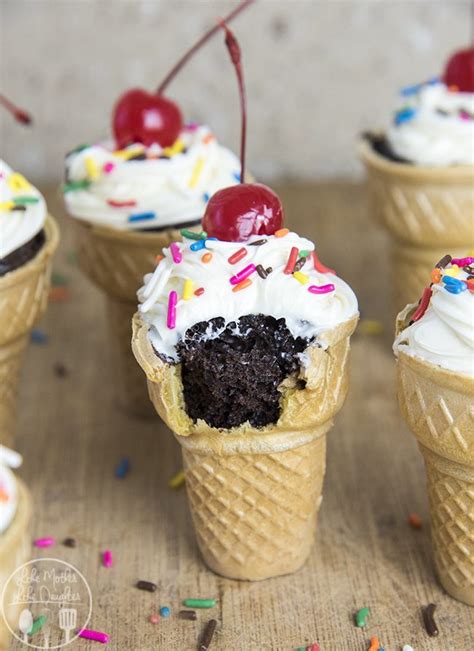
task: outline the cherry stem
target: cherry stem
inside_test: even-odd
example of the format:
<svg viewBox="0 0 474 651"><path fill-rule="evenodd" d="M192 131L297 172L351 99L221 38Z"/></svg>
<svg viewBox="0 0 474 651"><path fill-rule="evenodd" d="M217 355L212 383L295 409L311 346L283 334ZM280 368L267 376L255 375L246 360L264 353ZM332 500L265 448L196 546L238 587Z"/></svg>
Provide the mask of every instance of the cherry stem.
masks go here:
<svg viewBox="0 0 474 651"><path fill-rule="evenodd" d="M4 106L13 116L17 121L25 125L29 125L32 121L31 116L25 111L19 108L15 105L7 98L4 95L0 94L0 104Z"/></svg>
<svg viewBox="0 0 474 651"><path fill-rule="evenodd" d="M226 32L225 41L230 57L235 69L238 81L242 120L241 125L241 147L240 152L241 168L240 183L244 183L245 173L246 143L247 119L247 107L246 94L241 59L241 51L240 46L234 34L225 23L222 19L219 24Z"/></svg>
<svg viewBox="0 0 474 651"><path fill-rule="evenodd" d="M161 83L157 90L157 94L162 94L169 84L181 69L195 53L213 36L219 31L221 25L216 25L200 38L182 57L175 65ZM255 1L256 0L244 0L240 5L231 12L224 18L224 22L229 22L235 18L239 13Z"/></svg>

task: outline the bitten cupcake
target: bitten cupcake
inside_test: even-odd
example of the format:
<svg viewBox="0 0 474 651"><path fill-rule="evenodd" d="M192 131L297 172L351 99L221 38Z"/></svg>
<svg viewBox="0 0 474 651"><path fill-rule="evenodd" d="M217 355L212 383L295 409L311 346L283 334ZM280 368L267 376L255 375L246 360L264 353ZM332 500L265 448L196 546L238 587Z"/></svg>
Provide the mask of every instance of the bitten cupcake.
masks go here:
<svg viewBox="0 0 474 651"><path fill-rule="evenodd" d="M244 183L218 191L208 202L202 225L206 232L193 234L163 250L163 258L139 292L139 309L133 320L132 348L148 379L150 398L182 447L187 491L198 543L206 563L217 573L233 578L256 580L293 572L304 563L312 546L325 469L325 437L346 396L349 341L358 319L357 299L349 286L318 260L313 243L284 228L282 205L277 195L265 185ZM238 71L243 109L242 131L245 135L245 106L239 47L232 33L227 30L226 42ZM242 179L244 175L245 136L242 140Z"/></svg>
<svg viewBox="0 0 474 651"><path fill-rule="evenodd" d="M138 89L129 90L118 101L114 109L112 123L113 139L96 144L79 147L66 156L66 181L64 185L64 197L67 210L74 219L76 229L79 265L86 274L106 295L109 327L114 360L118 363L117 374L122 404L137 415L146 415L150 409L143 380L130 351L130 322L136 306L136 294L144 275L153 265L158 251L179 238L181 230L195 229L199 225L209 198L220 189L239 182L239 161L232 152L220 144L209 127L193 123L184 123L180 108L164 95L165 88L192 54L219 29L215 27L206 34L181 59L154 94ZM231 19L251 2L245 1L230 14Z"/></svg>
<svg viewBox="0 0 474 651"><path fill-rule="evenodd" d="M48 215L44 198L21 174L12 170L7 164L0 160L0 442L12 443L16 416L16 402L22 356L26 348L32 328L43 314L46 308L49 289L52 256L58 244L59 236L55 221Z"/></svg>
<svg viewBox="0 0 474 651"><path fill-rule="evenodd" d="M425 462L430 503L432 537L435 565L441 584L454 597L474 607L474 528L473 511L474 475L474 257L452 259L450 255L445 255L432 271L430 285L425 290L419 303L407 306L399 316L394 351L398 359L399 400L402 413L417 439Z"/></svg>
<svg viewBox="0 0 474 651"><path fill-rule="evenodd" d="M22 462L20 455L0 445L0 596L2 595L9 578L21 565L29 560L30 546L29 528L31 515L31 498L24 484L16 479L11 469L19 468ZM5 620L0 609L0 649L6 649L11 635L10 631L17 628L21 605L9 606L10 601L9 596L13 597L14 583L5 594L3 599Z"/></svg>
<svg viewBox="0 0 474 651"><path fill-rule="evenodd" d="M374 211L391 234L396 309L414 301L422 290L433 261L441 257L445 250L449 249L458 256L474 245L474 218L472 206L472 190L474 178L474 47L453 54L442 76L400 90L400 102L391 124L385 133L370 133L362 139L359 146L361 157L366 166Z"/></svg>

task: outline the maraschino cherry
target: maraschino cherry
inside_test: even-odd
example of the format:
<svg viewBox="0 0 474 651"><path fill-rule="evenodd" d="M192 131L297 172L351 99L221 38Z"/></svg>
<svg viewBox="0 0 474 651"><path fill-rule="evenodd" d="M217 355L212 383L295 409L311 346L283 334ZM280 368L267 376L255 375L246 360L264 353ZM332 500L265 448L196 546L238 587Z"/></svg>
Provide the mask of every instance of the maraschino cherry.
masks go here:
<svg viewBox="0 0 474 651"><path fill-rule="evenodd" d="M234 35L223 20L221 24L225 30L226 36L225 42L237 75L240 97L242 118L241 139L241 180L240 184L219 190L212 196L207 205L203 220L203 228L210 237L216 237L221 240L228 241L245 241L252 235L272 235L282 227L284 218L283 208L279 197L268 187L262 184L244 182L245 172L246 123L247 119L245 89L241 61L241 52L240 47Z"/></svg>
<svg viewBox="0 0 474 651"><path fill-rule="evenodd" d="M32 123L32 119L30 115L24 110L19 108L15 105L7 98L4 95L0 94L0 104L4 106L13 116L17 121L25 125L28 125Z"/></svg>
<svg viewBox="0 0 474 651"><path fill-rule="evenodd" d="M455 87L458 91L474 93L474 46L457 52L452 55L446 66L443 78L444 83L449 87Z"/></svg>
<svg viewBox="0 0 474 651"><path fill-rule="evenodd" d="M183 120L181 112L177 104L163 96L163 92L171 81L197 50L213 36L219 29L218 25L210 30L191 48L184 55L173 68L160 85L155 94L136 88L128 91L120 97L114 108L113 115L113 130L118 148L123 148L133 143L142 143L147 147L157 142L161 147L169 147L176 141L183 127ZM226 21L230 21L255 0L245 0L226 17Z"/></svg>

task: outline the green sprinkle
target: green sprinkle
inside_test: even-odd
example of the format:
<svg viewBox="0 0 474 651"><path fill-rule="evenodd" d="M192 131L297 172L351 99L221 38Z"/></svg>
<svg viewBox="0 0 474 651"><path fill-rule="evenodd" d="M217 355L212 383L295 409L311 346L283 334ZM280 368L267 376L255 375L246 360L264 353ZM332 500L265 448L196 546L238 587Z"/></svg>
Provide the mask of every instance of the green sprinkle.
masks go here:
<svg viewBox="0 0 474 651"><path fill-rule="evenodd" d="M306 250L301 250L299 253L299 257L308 257L310 255L310 251Z"/></svg>
<svg viewBox="0 0 474 651"><path fill-rule="evenodd" d="M69 284L69 277L60 273L56 272L53 271L51 279L53 287L54 286L65 286Z"/></svg>
<svg viewBox="0 0 474 651"><path fill-rule="evenodd" d="M88 148L91 145L85 144L81 144L72 150L67 153L66 157L67 157L73 154L79 153L84 150Z"/></svg>
<svg viewBox="0 0 474 651"><path fill-rule="evenodd" d="M186 239L199 240L206 239L207 237L207 233L203 231L199 233L191 231L187 229L182 229L180 232L182 236L188 238Z"/></svg>
<svg viewBox="0 0 474 651"><path fill-rule="evenodd" d="M31 628L28 632L28 635L32 636L41 630L45 624L47 620L47 616L41 615L36 620L35 619Z"/></svg>
<svg viewBox="0 0 474 651"><path fill-rule="evenodd" d="M216 599L186 599L182 602L184 606L191 608L200 608L205 609L214 607L216 604Z"/></svg>
<svg viewBox="0 0 474 651"><path fill-rule="evenodd" d="M13 198L14 205L18 205L35 204L39 203L40 199L38 197L32 196L21 196Z"/></svg>
<svg viewBox="0 0 474 651"><path fill-rule="evenodd" d="M366 625L366 620L370 613L370 609L367 607L365 607L357 611L355 618L356 622L356 626L360 628L364 628Z"/></svg>
<svg viewBox="0 0 474 651"><path fill-rule="evenodd" d="M66 259L67 257L67 262L72 265L76 265L77 263L77 253L75 250L71 250L67 252Z"/></svg>
<svg viewBox="0 0 474 651"><path fill-rule="evenodd" d="M92 183L88 180L79 180L81 181L77 181L64 184L63 188L63 192L66 193L77 190L84 189L88 188L91 184Z"/></svg>

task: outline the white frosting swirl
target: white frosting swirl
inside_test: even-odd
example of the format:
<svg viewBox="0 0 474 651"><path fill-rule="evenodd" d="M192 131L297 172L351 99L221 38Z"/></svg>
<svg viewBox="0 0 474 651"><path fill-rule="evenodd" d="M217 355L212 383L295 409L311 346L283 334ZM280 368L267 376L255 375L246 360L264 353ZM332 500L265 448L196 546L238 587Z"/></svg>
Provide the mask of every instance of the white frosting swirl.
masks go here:
<svg viewBox="0 0 474 651"><path fill-rule="evenodd" d="M189 248L195 242L186 239L177 245L183 260L174 262L171 247L163 250L164 257L153 273L145 276L144 285L138 292L139 308L149 328L149 339L157 352L177 361L175 347L189 328L202 321L223 317L225 325L238 320L241 316L262 314L285 319L292 336L309 338L317 337L320 344L324 346L324 332L356 315L358 310L357 300L351 288L333 273L321 273L315 270L312 258L308 256L299 277L305 284L300 283L297 276L284 273L292 247L309 252L314 251L314 243L293 233L289 233L283 237L267 236L264 244L257 246L248 245L263 238L254 235L246 244L213 240L206 240L206 247L196 252ZM261 265L265 269L272 267L272 272L263 280L255 270L249 277L252 283L239 291L233 291L232 277L249 265ZM167 314L170 291L177 291L176 328L168 328ZM314 294L307 290L311 286L321 286L331 284L335 287L326 293ZM238 262L232 265L228 258L243 248L247 254ZM192 284L188 301L184 297L186 280ZM212 259L205 263L202 258L206 254L212 254ZM197 297L193 292L204 288L204 293Z"/></svg>
<svg viewBox="0 0 474 651"><path fill-rule="evenodd" d="M14 452L0 445L0 534L6 530L11 523L16 513L18 504L18 492L16 480L10 468L18 468L22 461L21 456Z"/></svg>
<svg viewBox="0 0 474 651"><path fill-rule="evenodd" d="M23 176L15 172L4 162L0 159L0 260L34 238L43 228L46 218L47 211L44 199L37 189L32 186ZM24 209L13 209L20 204Z"/></svg>
<svg viewBox="0 0 474 651"><path fill-rule="evenodd" d="M474 376L474 293L467 289L458 294L450 293L442 283L434 284L432 288L433 292L429 305L424 315L417 321L405 329L399 334L394 343L394 351L396 355L400 349L409 355L422 358L426 361L452 371ZM461 271L454 277L463 282L467 277L467 272Z"/></svg>
<svg viewBox="0 0 474 651"><path fill-rule="evenodd" d="M206 126L189 126L184 129L175 144L170 148L163 149L157 145L146 148L140 144L131 145L120 152L116 152L111 142L88 146L67 156L66 161L67 181L64 197L68 211L73 216L98 224L124 230L159 228L201 220L209 197L220 189L239 182L240 164L236 156L228 149L220 145ZM144 155L145 159L131 160L127 158L133 152ZM77 183L88 184L86 188L72 189ZM115 206L110 203L131 202L133 205ZM134 219L133 215L147 215L145 219Z"/></svg>
<svg viewBox="0 0 474 651"><path fill-rule="evenodd" d="M416 87L404 98L403 106L395 118L395 123L390 126L387 132L387 138L392 151L398 156L419 165L434 166L446 166L463 164L474 165L474 93L458 92L450 91L443 82L430 82ZM403 111L407 111L405 115L407 119L403 119Z"/></svg>

